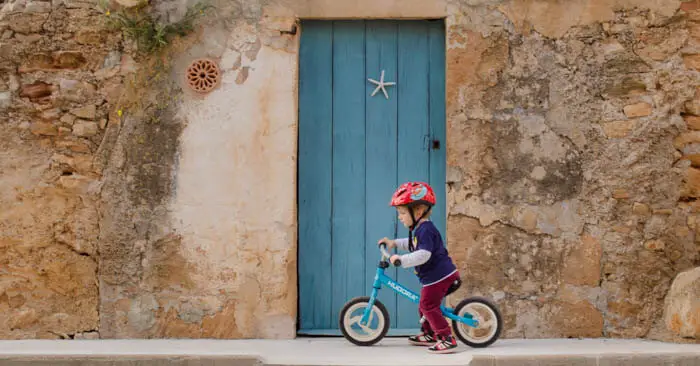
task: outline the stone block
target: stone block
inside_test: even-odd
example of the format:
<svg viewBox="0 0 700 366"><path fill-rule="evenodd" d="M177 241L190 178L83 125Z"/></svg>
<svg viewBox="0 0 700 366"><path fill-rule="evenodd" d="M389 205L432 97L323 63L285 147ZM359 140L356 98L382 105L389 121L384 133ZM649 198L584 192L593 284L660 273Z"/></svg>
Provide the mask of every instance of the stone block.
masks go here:
<svg viewBox="0 0 700 366"><path fill-rule="evenodd" d="M585 233L581 238L580 242L573 248L564 260L562 272L562 281L568 284L586 286L597 286L600 279L600 275L602 248L599 241L594 237Z"/></svg>
<svg viewBox="0 0 700 366"><path fill-rule="evenodd" d="M616 121L603 123L602 127L607 137L612 138L622 138L628 136L630 132L635 128L636 122L633 120L624 120L620 121Z"/></svg>
<svg viewBox="0 0 700 366"><path fill-rule="evenodd" d="M104 41L104 36L102 33L93 31L86 30L82 30L77 33L74 38L79 44L86 45L101 45Z"/></svg>
<svg viewBox="0 0 700 366"><path fill-rule="evenodd" d="M618 199L627 199L631 197L628 191L624 189L617 189L613 191L612 196L613 198Z"/></svg>
<svg viewBox="0 0 700 366"><path fill-rule="evenodd" d="M700 167L700 154L688 154L690 155L685 155L680 158L683 160L688 160L691 162L691 166L696 168Z"/></svg>
<svg viewBox="0 0 700 366"><path fill-rule="evenodd" d="M700 116L700 101L698 98L688 101L684 104L684 111L693 115L697 115Z"/></svg>
<svg viewBox="0 0 700 366"><path fill-rule="evenodd" d="M96 90L95 86L89 83L79 81L75 80L65 79L61 79L60 84L60 88L61 98L62 98L68 101L79 103L84 103L90 99L94 97Z"/></svg>
<svg viewBox="0 0 700 366"><path fill-rule="evenodd" d="M683 180L683 186L681 190L681 198L693 198L700 197L700 169L691 167L687 169L686 174Z"/></svg>
<svg viewBox="0 0 700 366"><path fill-rule="evenodd" d="M665 302L664 319L667 329L680 336L691 338L700 339L700 266L681 273L676 276L666 297Z"/></svg>
<svg viewBox="0 0 700 366"><path fill-rule="evenodd" d="M26 4L25 11L27 13L50 13L52 8L51 2L47 1L31 1Z"/></svg>
<svg viewBox="0 0 700 366"><path fill-rule="evenodd" d="M655 251L663 251L665 247L665 243L663 241L659 240L650 240L644 243L644 245L645 249Z"/></svg>
<svg viewBox="0 0 700 366"><path fill-rule="evenodd" d="M118 4L122 6L127 8L134 7L138 5L144 1L142 0L115 0Z"/></svg>
<svg viewBox="0 0 700 366"><path fill-rule="evenodd" d="M31 124L30 130L34 135L45 136L58 136L58 128L51 123L47 122L35 122Z"/></svg>
<svg viewBox="0 0 700 366"><path fill-rule="evenodd" d="M115 67L120 66L121 62L121 56L122 58L121 52L117 51L111 51L105 58L103 64L103 68L108 69L114 68Z"/></svg>
<svg viewBox="0 0 700 366"><path fill-rule="evenodd" d="M696 143L700 143L700 131L691 131L679 135L675 138L673 142L675 148L681 150L685 146L689 144Z"/></svg>
<svg viewBox="0 0 700 366"><path fill-rule="evenodd" d="M55 88L52 84L50 84L43 82L39 81L31 84L22 85L20 93L20 97L29 97L32 101L46 97L51 96Z"/></svg>
<svg viewBox="0 0 700 366"><path fill-rule="evenodd" d="M634 214L642 216L647 216L651 214L651 211L649 206L643 203L636 202L633 204L633 208L632 210Z"/></svg>
<svg viewBox="0 0 700 366"><path fill-rule="evenodd" d="M645 102L641 102L634 104L628 105L623 108L624 114L629 118L642 117L647 116L651 114L653 109L651 105Z"/></svg>
<svg viewBox="0 0 700 366"><path fill-rule="evenodd" d="M574 303L564 302L556 302L553 306L550 323L560 337L579 337L594 338L601 337L603 332L603 318L602 313L586 300Z"/></svg>
<svg viewBox="0 0 700 366"><path fill-rule="evenodd" d="M95 105L92 104L79 108L74 109L70 111L70 112L77 117L85 119L89 119L91 120L96 118L96 109Z"/></svg>
<svg viewBox="0 0 700 366"><path fill-rule="evenodd" d="M97 2L93 0L53 0L62 2L65 6L66 8L71 9L93 9L95 6Z"/></svg>
<svg viewBox="0 0 700 366"><path fill-rule="evenodd" d="M700 9L700 1L698 0L691 0L689 1L685 1L680 3L680 9L685 12L691 12Z"/></svg>
<svg viewBox="0 0 700 366"><path fill-rule="evenodd" d="M632 77L625 77L620 80L614 80L607 83L604 92L605 94L613 97L634 96L644 95L647 90L646 85L639 79ZM606 69L608 69L612 72L617 71L614 69L624 69L619 72L631 72L627 70L636 66L631 62L623 63L622 62L614 64L610 62L606 65Z"/></svg>
<svg viewBox="0 0 700 366"><path fill-rule="evenodd" d="M16 36L15 37L19 42L27 44L35 43L42 39L42 35L40 34L30 34L26 35L18 33L14 35Z"/></svg>
<svg viewBox="0 0 700 366"><path fill-rule="evenodd" d="M691 55L687 55L683 56L683 60L686 67L690 69L699 70L700 70L700 54L693 54Z"/></svg>
<svg viewBox="0 0 700 366"><path fill-rule="evenodd" d="M48 18L49 14L41 13L22 13L24 14L11 15L9 21L9 28L18 33L28 34L33 33L39 33L43 30L43 25Z"/></svg>
<svg viewBox="0 0 700 366"><path fill-rule="evenodd" d="M84 137L90 137L95 135L99 132L97 123L83 120L77 120L73 126L73 134L77 136Z"/></svg>
<svg viewBox="0 0 700 366"><path fill-rule="evenodd" d="M77 117L71 114L64 114L60 119L61 122L72 126L74 123Z"/></svg>
<svg viewBox="0 0 700 366"><path fill-rule="evenodd" d="M81 52L73 51L59 51L51 53L37 53L30 56L25 63L18 68L19 73L24 73L38 71L53 71L77 69L83 67L87 62L87 60Z"/></svg>
<svg viewBox="0 0 700 366"><path fill-rule="evenodd" d="M699 116L689 115L684 115L683 118L686 123L687 127L692 130L700 130L700 118Z"/></svg>
<svg viewBox="0 0 700 366"><path fill-rule="evenodd" d="M4 92L0 92L0 110L9 108L11 106L12 102L12 93L9 91L2 91Z"/></svg>
<svg viewBox="0 0 700 366"><path fill-rule="evenodd" d="M62 111L58 108L53 108L42 111L40 115L40 118L47 121L51 121L58 120Z"/></svg>
<svg viewBox="0 0 700 366"><path fill-rule="evenodd" d="M91 153L90 145L82 139L77 139L73 140L69 140L65 140L57 141L57 146L61 148L65 148L70 150L74 152L85 153Z"/></svg>

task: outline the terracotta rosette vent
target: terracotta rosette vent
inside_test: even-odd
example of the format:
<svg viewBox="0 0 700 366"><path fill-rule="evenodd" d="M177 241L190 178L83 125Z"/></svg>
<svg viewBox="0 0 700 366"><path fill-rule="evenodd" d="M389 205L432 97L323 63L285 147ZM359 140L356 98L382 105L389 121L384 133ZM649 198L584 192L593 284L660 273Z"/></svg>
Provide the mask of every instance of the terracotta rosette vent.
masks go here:
<svg viewBox="0 0 700 366"><path fill-rule="evenodd" d="M221 73L219 67L214 61L207 59L195 59L186 70L187 82L191 89L200 93L207 93L214 89L219 84Z"/></svg>

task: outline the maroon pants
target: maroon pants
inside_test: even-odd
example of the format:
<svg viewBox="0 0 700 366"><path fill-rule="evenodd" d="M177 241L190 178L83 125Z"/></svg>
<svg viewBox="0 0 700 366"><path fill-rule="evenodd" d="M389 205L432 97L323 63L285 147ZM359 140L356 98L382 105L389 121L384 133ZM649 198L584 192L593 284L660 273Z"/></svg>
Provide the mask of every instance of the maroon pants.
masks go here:
<svg viewBox="0 0 700 366"><path fill-rule="evenodd" d="M422 332L429 334L434 334L438 336L448 336L452 334L448 323L442 314L440 307L442 301L452 283L459 278L459 273L456 272L437 283L422 287L420 296L419 309L420 316L425 316L426 320L422 325Z"/></svg>

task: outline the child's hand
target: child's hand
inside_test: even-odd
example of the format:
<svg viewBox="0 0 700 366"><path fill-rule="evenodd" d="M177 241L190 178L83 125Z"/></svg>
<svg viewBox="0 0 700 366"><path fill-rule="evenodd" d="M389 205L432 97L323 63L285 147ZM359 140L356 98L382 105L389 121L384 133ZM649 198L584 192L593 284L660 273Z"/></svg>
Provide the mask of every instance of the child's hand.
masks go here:
<svg viewBox="0 0 700 366"><path fill-rule="evenodd" d="M378 241L378 245L380 245L383 243L385 243L387 247L387 250L389 250L395 247L396 247L396 242L393 240L392 240L385 237Z"/></svg>
<svg viewBox="0 0 700 366"><path fill-rule="evenodd" d="M398 255L392 255L389 260L390 260L390 263L394 264L396 260L399 260L400 258L400 256Z"/></svg>

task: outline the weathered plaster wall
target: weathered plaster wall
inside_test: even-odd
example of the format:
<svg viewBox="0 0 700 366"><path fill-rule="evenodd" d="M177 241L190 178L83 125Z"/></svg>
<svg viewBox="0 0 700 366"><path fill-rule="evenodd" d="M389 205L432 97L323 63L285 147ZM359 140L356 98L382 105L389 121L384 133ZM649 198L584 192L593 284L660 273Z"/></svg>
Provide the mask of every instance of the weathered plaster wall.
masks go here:
<svg viewBox="0 0 700 366"><path fill-rule="evenodd" d="M243 7L238 3L222 2L217 4L217 13L189 44L181 46L182 52L174 52L169 78L175 96L160 124L149 127L137 118L127 119L116 143L103 198L109 202L102 231L101 304L101 336L106 337L141 337L290 338L295 336L296 284L295 206L296 96L296 36L280 33L293 25L262 19L260 3ZM204 96L191 92L184 83L184 71L192 60L203 57L216 60L223 71L219 88ZM188 3L158 3L164 17L177 19ZM151 177L138 177L145 159L154 164ZM134 137L155 143L137 145L132 142ZM147 184L144 191L135 186L140 180ZM133 183L119 177L136 177Z"/></svg>
<svg viewBox="0 0 700 366"><path fill-rule="evenodd" d="M254 337L267 337L276 335L294 336L296 299L295 292L296 255L295 246L295 185L296 169L294 155L296 148L295 99L289 97L295 93L294 42L290 38L287 49L262 45L259 51L229 49L222 55L230 61L221 63L226 68L232 68L236 58L248 51L246 67L250 68L247 78L233 72L227 73L220 88L203 100L186 100L183 109L190 123L183 133L177 185L179 190L172 206L178 231L183 232L186 256L208 263L200 278L202 284L227 291L237 299L258 299L237 302L236 322L242 333ZM236 39L249 37L251 48L260 41L253 32L242 27L234 31ZM229 273L228 277L212 282L221 273ZM207 156L205 164L200 164L203 156Z"/></svg>
<svg viewBox="0 0 700 366"><path fill-rule="evenodd" d="M9 2L0 18L3 79L0 88L2 155L0 245L8 250L0 254L0 338L52 337L96 330L102 338L140 337L293 338L296 314L296 78L299 31L295 26L296 18L445 18L447 28L448 196L448 241L466 281L458 296L481 293L497 300L505 315L507 337L670 337L662 318L664 300L675 275L700 264L696 231L697 170L698 118L698 3L663 0L580 0L563 2L515 0L415 1L214 1L217 8L196 33L172 49L172 68L164 71L165 80L143 91L142 99L158 106L143 114L125 107L119 118L123 77L136 69L129 56L134 46L115 35L88 27L83 22L103 16L88 2ZM192 94L184 87L182 71L199 56L216 60L224 73L220 87L206 96ZM162 19L177 20L193 1L153 1Z"/></svg>

